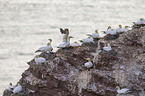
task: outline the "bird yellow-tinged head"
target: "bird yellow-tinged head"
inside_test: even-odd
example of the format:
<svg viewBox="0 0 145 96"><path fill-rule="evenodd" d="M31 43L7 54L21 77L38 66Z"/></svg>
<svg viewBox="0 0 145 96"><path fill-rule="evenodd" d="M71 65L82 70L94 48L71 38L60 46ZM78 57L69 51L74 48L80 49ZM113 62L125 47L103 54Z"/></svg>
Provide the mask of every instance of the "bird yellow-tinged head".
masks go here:
<svg viewBox="0 0 145 96"><path fill-rule="evenodd" d="M89 58L86 59L90 62L92 60Z"/></svg>
<svg viewBox="0 0 145 96"><path fill-rule="evenodd" d="M9 83L10 86L12 86L12 83Z"/></svg>
<svg viewBox="0 0 145 96"><path fill-rule="evenodd" d="M108 29L111 29L111 26L108 26Z"/></svg>
<svg viewBox="0 0 145 96"><path fill-rule="evenodd" d="M98 33L98 30L95 30L95 33Z"/></svg>
<svg viewBox="0 0 145 96"><path fill-rule="evenodd" d="M47 39L50 41L50 45L52 41L52 39Z"/></svg>
<svg viewBox="0 0 145 96"><path fill-rule="evenodd" d="M129 28L129 26L125 26L125 29Z"/></svg>
<svg viewBox="0 0 145 96"><path fill-rule="evenodd" d="M39 58L39 55L36 55L35 58Z"/></svg>
<svg viewBox="0 0 145 96"><path fill-rule="evenodd" d="M122 25L119 25L119 28L122 28Z"/></svg>
<svg viewBox="0 0 145 96"><path fill-rule="evenodd" d="M118 86L115 87L117 88L115 89L120 90L120 87Z"/></svg>

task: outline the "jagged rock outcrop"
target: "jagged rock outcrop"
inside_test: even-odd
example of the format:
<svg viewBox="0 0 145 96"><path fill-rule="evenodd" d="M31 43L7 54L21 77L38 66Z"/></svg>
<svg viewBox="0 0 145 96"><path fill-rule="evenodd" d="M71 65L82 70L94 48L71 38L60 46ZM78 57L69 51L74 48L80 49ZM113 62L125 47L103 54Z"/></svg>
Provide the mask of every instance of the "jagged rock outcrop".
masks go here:
<svg viewBox="0 0 145 96"><path fill-rule="evenodd" d="M33 59L29 64L30 65L28 69L23 73L22 72L22 77L19 81L23 88L22 92L12 96L76 96L80 95L85 96L116 96L117 94L115 87L119 85L120 87L124 87L132 89L132 93L129 93L133 96L145 96L145 91L144 93L145 85L145 27L138 26L132 28L132 30L126 33L121 34L113 39L109 39L115 37L105 37L100 40L106 43L110 42L113 50L106 52L97 48L98 42L93 43L89 44L85 44L75 49L72 48L60 49L55 53L41 53L40 56L46 58L47 62L41 65L36 65ZM83 65L87 60L88 56L92 60L95 67L88 71ZM9 92L6 89L3 96L10 96L11 92ZM101 42L100 43L101 46Z"/></svg>

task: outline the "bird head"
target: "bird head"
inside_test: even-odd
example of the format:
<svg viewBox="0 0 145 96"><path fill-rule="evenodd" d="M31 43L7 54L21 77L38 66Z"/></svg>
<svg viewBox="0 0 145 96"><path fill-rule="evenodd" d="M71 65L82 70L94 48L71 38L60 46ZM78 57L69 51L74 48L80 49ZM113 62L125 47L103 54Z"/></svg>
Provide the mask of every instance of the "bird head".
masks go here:
<svg viewBox="0 0 145 96"><path fill-rule="evenodd" d="M52 39L48 39L50 42L51 44L52 40Z"/></svg>
<svg viewBox="0 0 145 96"><path fill-rule="evenodd" d="M95 33L98 33L98 30L95 30Z"/></svg>
<svg viewBox="0 0 145 96"><path fill-rule="evenodd" d="M118 86L115 87L117 88L115 89L120 90L120 87Z"/></svg>
<svg viewBox="0 0 145 96"><path fill-rule="evenodd" d="M110 27L109 25L107 29L111 29L111 25Z"/></svg>
<svg viewBox="0 0 145 96"><path fill-rule="evenodd" d="M92 37L87 37L90 39Z"/></svg>
<svg viewBox="0 0 145 96"><path fill-rule="evenodd" d="M9 83L10 86L12 86L12 83Z"/></svg>
<svg viewBox="0 0 145 96"><path fill-rule="evenodd" d="M125 26L125 29L129 28L129 26Z"/></svg>
<svg viewBox="0 0 145 96"><path fill-rule="evenodd" d="M76 41L73 43L78 43Z"/></svg>
<svg viewBox="0 0 145 96"><path fill-rule="evenodd" d="M140 18L141 21L145 20L143 19L145 18Z"/></svg>
<svg viewBox="0 0 145 96"><path fill-rule="evenodd" d="M90 62L92 60L89 58L86 59Z"/></svg>
<svg viewBox="0 0 145 96"><path fill-rule="evenodd" d="M65 34L69 34L69 29L67 28L63 31L65 31Z"/></svg>
<svg viewBox="0 0 145 96"><path fill-rule="evenodd" d="M39 58L39 55L36 55L35 58Z"/></svg>
<svg viewBox="0 0 145 96"><path fill-rule="evenodd" d="M119 28L122 28L122 25L119 25Z"/></svg>

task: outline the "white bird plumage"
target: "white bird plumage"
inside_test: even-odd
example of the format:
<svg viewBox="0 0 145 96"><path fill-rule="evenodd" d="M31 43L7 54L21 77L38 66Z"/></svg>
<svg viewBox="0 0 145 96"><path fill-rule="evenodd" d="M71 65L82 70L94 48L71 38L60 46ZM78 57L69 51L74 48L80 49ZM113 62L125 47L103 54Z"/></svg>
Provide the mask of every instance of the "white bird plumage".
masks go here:
<svg viewBox="0 0 145 96"><path fill-rule="evenodd" d="M40 57L37 55L36 54L35 60L36 64L39 64L47 62L46 61L46 59L42 57Z"/></svg>
<svg viewBox="0 0 145 96"><path fill-rule="evenodd" d="M90 58L87 58L88 62L84 63L84 66L88 68L91 68L93 65L93 63L92 63Z"/></svg>
<svg viewBox="0 0 145 96"><path fill-rule="evenodd" d="M85 43L89 43L93 42L94 44L93 38L91 37L87 37L89 38L86 38L82 40L79 41Z"/></svg>
<svg viewBox="0 0 145 96"><path fill-rule="evenodd" d="M8 89L10 91L12 91L14 88L15 87L11 84L13 83L10 83Z"/></svg>
<svg viewBox="0 0 145 96"><path fill-rule="evenodd" d="M117 90L117 93L121 94L125 94L130 91L130 90L126 88L120 89L120 87L118 86L116 86Z"/></svg>
<svg viewBox="0 0 145 96"><path fill-rule="evenodd" d="M14 93L12 94L18 93L22 91L22 87L19 83L18 86L16 86L12 92Z"/></svg>
<svg viewBox="0 0 145 96"><path fill-rule="evenodd" d="M104 47L103 46L103 50L108 51L112 50L111 45L110 47L110 43L108 43L108 45Z"/></svg>
<svg viewBox="0 0 145 96"><path fill-rule="evenodd" d="M52 46L51 45L52 39L47 39L51 41L48 43L47 42L47 46L41 47L36 51L35 50L35 54L37 52L45 52L49 51L49 52L53 50Z"/></svg>
<svg viewBox="0 0 145 96"><path fill-rule="evenodd" d="M73 42L75 43L71 43L70 46L75 47L77 47L81 45L77 42Z"/></svg>
<svg viewBox="0 0 145 96"><path fill-rule="evenodd" d="M64 42L58 45L57 47L60 48L68 47L70 44L70 38L74 38L72 36L68 36L67 42Z"/></svg>
<svg viewBox="0 0 145 96"><path fill-rule="evenodd" d="M98 30L95 30L95 33L90 34L92 35L88 34L87 35L89 36L95 39L95 38L99 38L99 35Z"/></svg>
<svg viewBox="0 0 145 96"><path fill-rule="evenodd" d="M115 29L111 29L111 26L109 26L106 31L102 31L106 34L115 35L117 34Z"/></svg>
<svg viewBox="0 0 145 96"><path fill-rule="evenodd" d="M143 24L145 24L145 19L144 18L140 18L137 22L133 22L133 23L138 25Z"/></svg>

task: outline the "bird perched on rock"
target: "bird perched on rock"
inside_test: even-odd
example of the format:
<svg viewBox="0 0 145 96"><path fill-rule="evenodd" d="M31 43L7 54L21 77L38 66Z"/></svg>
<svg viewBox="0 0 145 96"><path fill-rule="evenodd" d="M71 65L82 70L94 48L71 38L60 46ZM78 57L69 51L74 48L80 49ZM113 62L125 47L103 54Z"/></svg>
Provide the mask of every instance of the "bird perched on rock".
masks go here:
<svg viewBox="0 0 145 96"><path fill-rule="evenodd" d="M60 30L61 34L63 34L63 42L67 42L68 39L69 31L67 28L63 30L61 27Z"/></svg>
<svg viewBox="0 0 145 96"><path fill-rule="evenodd" d="M18 82L18 86L16 86L12 92L14 93L12 94L19 93L22 91L22 87Z"/></svg>
<svg viewBox="0 0 145 96"><path fill-rule="evenodd" d="M73 42L75 43L71 43L70 46L76 48L80 46L81 45L77 42Z"/></svg>
<svg viewBox="0 0 145 96"><path fill-rule="evenodd" d="M120 87L118 86L116 86L117 92L119 94L124 94L124 95L129 92L130 92L132 91L126 88L120 89Z"/></svg>
<svg viewBox="0 0 145 96"><path fill-rule="evenodd" d="M39 57L39 55L36 55L35 58L36 65L37 64L45 63L46 61L46 59L42 57Z"/></svg>
<svg viewBox="0 0 145 96"><path fill-rule="evenodd" d="M115 29L117 33L123 32L123 30L122 25L119 25L119 28Z"/></svg>
<svg viewBox="0 0 145 96"><path fill-rule="evenodd" d="M87 58L88 62L84 63L84 66L89 69L87 70L90 71L90 69L93 65L93 63L92 63L90 58Z"/></svg>
<svg viewBox="0 0 145 96"><path fill-rule="evenodd" d="M35 50L35 54L37 52L47 52L47 51L51 52L53 49L51 45L52 39L47 39L51 42L47 43L47 46L41 47L36 51Z"/></svg>
<svg viewBox="0 0 145 96"><path fill-rule="evenodd" d="M106 31L101 31L108 35L116 35L116 30L111 28L111 26L109 26Z"/></svg>
<svg viewBox="0 0 145 96"><path fill-rule="evenodd" d="M13 83L10 83L8 89L10 91L12 91L14 88L15 87L11 84Z"/></svg>
<svg viewBox="0 0 145 96"><path fill-rule="evenodd" d="M123 28L123 32L126 32L132 29L128 26L125 26L125 28Z"/></svg>
<svg viewBox="0 0 145 96"><path fill-rule="evenodd" d="M95 33L90 34L92 35L88 34L87 35L93 38L94 39L95 39L99 38L100 34L99 36L98 30L95 30Z"/></svg>
<svg viewBox="0 0 145 96"><path fill-rule="evenodd" d="M70 43L70 38L75 38L71 36L68 36L67 42L64 42L58 45L57 48L62 48L69 47Z"/></svg>
<svg viewBox="0 0 145 96"><path fill-rule="evenodd" d="M145 24L145 19L144 18L140 18L137 22L132 22L136 25L138 25Z"/></svg>
<svg viewBox="0 0 145 96"><path fill-rule="evenodd" d="M110 43L108 43L108 45L104 47L103 46L103 50L108 51L112 50L111 45L110 47Z"/></svg>
<svg viewBox="0 0 145 96"><path fill-rule="evenodd" d="M93 38L91 37L89 37L82 40L79 40L80 42L85 43L92 43L90 42L94 43Z"/></svg>

